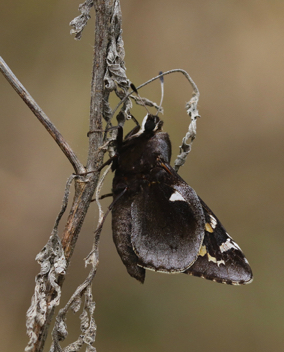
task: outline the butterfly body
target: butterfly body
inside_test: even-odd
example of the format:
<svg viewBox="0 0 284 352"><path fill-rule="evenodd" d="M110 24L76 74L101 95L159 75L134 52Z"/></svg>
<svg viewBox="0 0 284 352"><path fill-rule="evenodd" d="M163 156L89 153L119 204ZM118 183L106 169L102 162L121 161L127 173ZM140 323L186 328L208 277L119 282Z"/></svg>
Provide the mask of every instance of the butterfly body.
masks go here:
<svg viewBox="0 0 284 352"><path fill-rule="evenodd" d="M171 144L168 134L162 131L162 121L156 116L148 114L145 118L140 131L134 134L129 134L122 142L122 130L119 131L117 151L117 158L112 167L115 172L113 183L113 189L114 201L112 211L112 220L113 238L118 252L130 275L143 283L145 278L145 269L168 273L185 273L203 277L219 282L230 283L245 283L252 279L251 271L240 249L228 235L216 217L190 186L180 177L170 165L171 151ZM236 271L234 260L241 262L240 268Z"/></svg>

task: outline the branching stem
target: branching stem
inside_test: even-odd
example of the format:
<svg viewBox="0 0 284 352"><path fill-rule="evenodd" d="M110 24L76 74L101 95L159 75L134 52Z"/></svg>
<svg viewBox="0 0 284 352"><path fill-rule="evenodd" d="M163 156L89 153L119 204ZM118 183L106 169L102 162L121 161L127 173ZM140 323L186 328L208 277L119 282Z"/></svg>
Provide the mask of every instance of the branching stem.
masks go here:
<svg viewBox="0 0 284 352"><path fill-rule="evenodd" d="M55 141L66 156L72 165L76 174L83 173L85 169L71 148L57 129L47 116L42 110L29 93L14 74L5 62L1 56L0 59L0 70L4 76L17 93L28 106L34 114L43 125Z"/></svg>

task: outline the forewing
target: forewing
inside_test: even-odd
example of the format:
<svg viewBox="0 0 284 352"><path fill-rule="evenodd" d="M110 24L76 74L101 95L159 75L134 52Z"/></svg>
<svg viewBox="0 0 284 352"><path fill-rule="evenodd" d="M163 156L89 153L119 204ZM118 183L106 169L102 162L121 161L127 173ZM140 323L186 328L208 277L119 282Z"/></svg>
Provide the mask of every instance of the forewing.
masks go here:
<svg viewBox="0 0 284 352"><path fill-rule="evenodd" d="M250 283L253 279L252 272L249 264L242 251L235 241L231 238L217 218L204 202L200 199L203 209L205 217L205 236L197 259L191 267L185 271L185 273L222 283L237 285Z"/></svg>
<svg viewBox="0 0 284 352"><path fill-rule="evenodd" d="M136 195L131 205L131 213L132 225L131 240L133 248L138 258L138 265L151 270L171 273L178 272L182 272L192 265L197 258L204 236L204 221L203 214L200 203L194 191L185 182L179 181L179 191L169 185L162 182L152 182L143 185L143 189Z"/></svg>

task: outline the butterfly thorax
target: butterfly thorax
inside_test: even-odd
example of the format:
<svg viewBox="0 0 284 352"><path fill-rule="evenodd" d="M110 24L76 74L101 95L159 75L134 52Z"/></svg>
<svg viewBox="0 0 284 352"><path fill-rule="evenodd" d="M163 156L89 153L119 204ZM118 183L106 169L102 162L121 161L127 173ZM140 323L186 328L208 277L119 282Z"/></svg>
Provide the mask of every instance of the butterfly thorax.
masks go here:
<svg viewBox="0 0 284 352"><path fill-rule="evenodd" d="M116 169L115 177L122 176L130 177L136 174L148 174L150 170L156 166L159 160L165 163L170 163L171 153L171 145L168 134L163 132L153 132L149 133L144 133L136 137L134 136L123 143L118 155L118 163Z"/></svg>

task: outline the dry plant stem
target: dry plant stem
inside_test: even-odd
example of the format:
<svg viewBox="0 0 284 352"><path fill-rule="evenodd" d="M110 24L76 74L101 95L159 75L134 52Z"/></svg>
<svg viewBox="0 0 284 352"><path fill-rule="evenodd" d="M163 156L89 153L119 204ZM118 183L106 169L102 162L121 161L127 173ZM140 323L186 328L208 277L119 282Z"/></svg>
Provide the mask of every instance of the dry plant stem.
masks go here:
<svg viewBox="0 0 284 352"><path fill-rule="evenodd" d="M93 69L91 92L90 125L90 130L98 129L102 131L103 100L107 95L104 88L104 76L106 68L106 58L108 45L110 18L113 7L113 1L109 0L96 0L94 5L96 13L95 37ZM62 238L62 246L66 260L66 268L68 268L73 251L85 217L91 200L97 185L99 178L99 170L80 177L75 177L75 193ZM97 153L95 152L103 145L103 138L102 133L91 134L89 140L89 149L87 165L87 171L98 170L103 162L103 150ZM49 326L54 312L54 308L47 311L45 322L42 326L36 319L34 324L33 331L38 339L29 351L36 352L43 350ZM30 97L28 96L25 101L36 115L41 118L41 122L51 130L50 126L52 125L49 120L42 119L42 113L38 106L30 103ZM84 174L86 170L72 155L71 161L67 153L65 153L75 169L77 174ZM56 295L54 288L47 286L45 293L47 308ZM63 151L66 149L62 139L57 136L55 139ZM64 275L59 275L57 283L61 288L64 281Z"/></svg>
<svg viewBox="0 0 284 352"><path fill-rule="evenodd" d="M96 0L94 5L96 13L95 38L93 69L91 89L90 120L90 130L98 129L102 131L103 98L105 94L103 81L106 68L106 59L108 43L110 18L112 11L112 1ZM62 238L62 244L65 254L68 266L71 257L88 208L99 179L99 172L95 172L87 175L86 182L77 181L75 184L75 195L73 203ZM89 136L89 150L87 164L87 171L98 170L103 162L103 151L96 153L103 143L103 138L102 133L97 133ZM58 283L62 285L64 278L62 276ZM43 349L39 349L35 351L40 351Z"/></svg>
<svg viewBox="0 0 284 352"><path fill-rule="evenodd" d="M112 5L112 1L107 0L107 1L100 0L95 2L96 17L95 38L95 52L93 66L91 98L90 109L90 130L102 130L102 115L104 107L103 101L105 96L104 85L104 77L106 69L106 60L108 41L109 38L108 33ZM103 144L103 134L99 132L98 133L89 135L89 149L87 165L87 171L99 168L101 164L96 164L94 156L99 147ZM103 151L99 154L98 159L102 159Z"/></svg>
<svg viewBox="0 0 284 352"><path fill-rule="evenodd" d="M95 302L93 301L92 290L92 282L96 272L99 261L99 252L98 250L100 234L102 229L102 226L106 216L109 213L110 207L104 217L104 215L99 200L100 193L105 177L111 168L110 164L99 181L96 190L96 199L99 209L99 222L95 233L92 251L85 260L85 265L91 264L92 267L87 277L83 283L79 285L67 303L64 308L60 309L56 319L55 325L52 333L53 343L50 351L79 351L84 344L88 345L87 349L95 350L92 346L95 340L96 334L96 325L93 317L95 306ZM65 322L68 311L71 308L75 314L79 310L82 303L82 296L85 295L85 302L81 316L80 314L81 326L81 333L76 341L73 342L63 349L60 347L60 339L63 340L68 335L67 326Z"/></svg>
<svg viewBox="0 0 284 352"><path fill-rule="evenodd" d="M95 129L102 130L103 98L104 94L104 87L103 80L105 72L105 66L108 41L108 28L110 20L111 6L110 1L97 0L95 3L96 16L95 35L95 40L91 94L90 119L90 130ZM76 182L75 187L75 195L73 203L62 238L62 244L66 257L67 267L73 252L74 247L92 197L99 179L99 172L88 174L88 182ZM89 150L87 164L87 171L98 169L102 165L103 157L103 151L96 154L96 150L102 146L103 142L102 133L97 133L89 137ZM64 277L58 283L62 285Z"/></svg>
<svg viewBox="0 0 284 352"><path fill-rule="evenodd" d="M95 3L96 17L94 54L93 69L91 91L90 124L90 130L95 129L102 130L103 99L104 93L104 87L103 80L105 72L105 66L108 41L108 29L112 5L110 5L111 1L97 0ZM98 132L98 133L89 135L89 150L87 164L87 172L99 169L102 164L104 151L97 153L95 152L103 145L103 138L102 133ZM98 181L99 172L95 172L87 175L88 176L87 183L81 182L76 182L76 192L75 197L77 197L80 203L83 198L87 197L88 203L84 205L88 208L90 202ZM74 203L71 210L63 236L62 243L66 253L67 261L72 254L73 248L73 242L77 240L76 234L73 234L74 240L70 241L70 230L72 233L70 226L73 222L74 216L77 218L76 214L81 213L82 204L76 204ZM78 217L78 221L82 221L82 219Z"/></svg>
<svg viewBox="0 0 284 352"><path fill-rule="evenodd" d="M84 172L84 167L80 162L77 157L68 144L64 139L60 133L34 100L25 88L20 82L5 62L1 56L0 58L0 70L10 84L22 99L28 106L34 114L43 125L59 146L68 159L72 165L76 173L80 173Z"/></svg>

